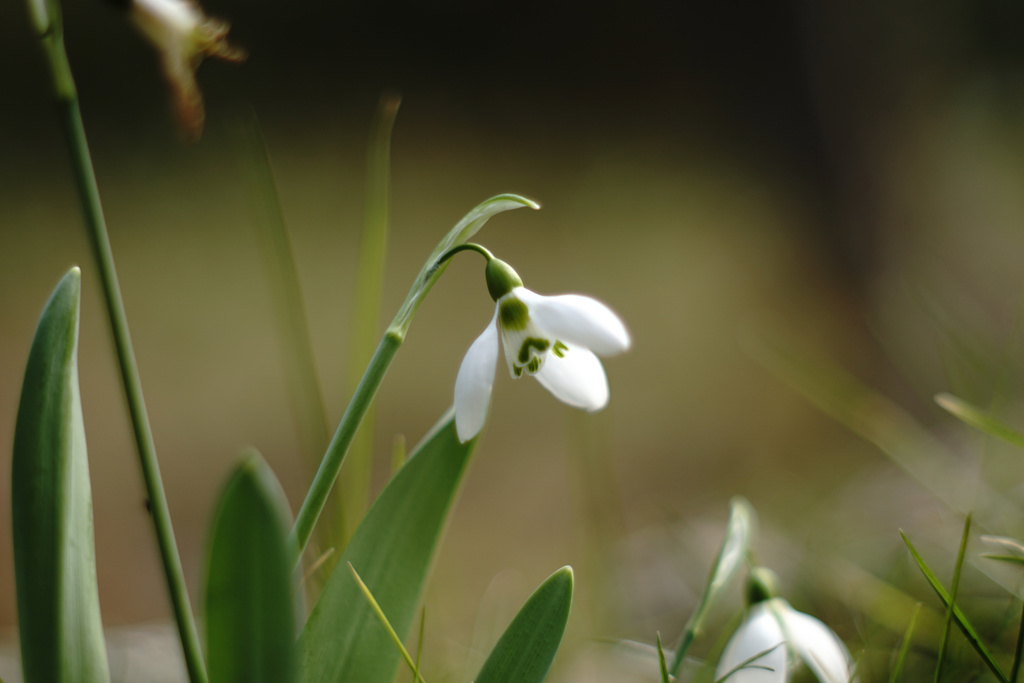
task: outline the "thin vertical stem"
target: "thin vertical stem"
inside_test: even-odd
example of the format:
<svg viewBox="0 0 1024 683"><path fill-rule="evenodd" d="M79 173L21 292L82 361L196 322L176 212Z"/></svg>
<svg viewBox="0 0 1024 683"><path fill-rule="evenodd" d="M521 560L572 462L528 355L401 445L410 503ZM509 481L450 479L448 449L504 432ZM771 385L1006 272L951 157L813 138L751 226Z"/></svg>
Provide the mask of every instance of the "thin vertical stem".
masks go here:
<svg viewBox="0 0 1024 683"><path fill-rule="evenodd" d="M403 341L404 336L390 329L381 340L345 412L321 462L318 470L296 517L290 540L297 552L297 559L302 555L358 428L370 406L388 368Z"/></svg>
<svg viewBox="0 0 1024 683"><path fill-rule="evenodd" d="M99 268L106 302L141 466L164 571L181 640L187 669L192 683L206 683L207 677L200 644L174 536L133 350L92 164L70 68L59 29L42 37L53 73L58 103L71 153L74 174L83 208L83 213Z"/></svg>

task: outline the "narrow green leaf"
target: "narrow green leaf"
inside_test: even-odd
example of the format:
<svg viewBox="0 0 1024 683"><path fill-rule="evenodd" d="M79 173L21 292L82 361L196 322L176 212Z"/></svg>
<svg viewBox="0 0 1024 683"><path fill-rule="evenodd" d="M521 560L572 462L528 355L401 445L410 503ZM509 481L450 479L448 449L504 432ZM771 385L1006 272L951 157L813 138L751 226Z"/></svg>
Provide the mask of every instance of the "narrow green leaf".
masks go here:
<svg viewBox="0 0 1024 683"><path fill-rule="evenodd" d="M666 663L666 659L663 648L660 633L656 633L656 643L658 655L660 674L662 683L670 683L670 678Z"/></svg>
<svg viewBox="0 0 1024 683"><path fill-rule="evenodd" d="M984 482L980 482L970 496L965 496L962 484L963 463L960 459L901 407L886 397L872 390L833 362L787 338L786 334L764 325L742 337L745 349L751 356L792 386L823 411L875 445L898 466L928 489L952 509L964 513L973 507L979 519L1007 519L1019 516L1019 507Z"/></svg>
<svg viewBox="0 0 1024 683"><path fill-rule="evenodd" d="M92 509L86 442L77 371L77 353L81 272L76 266L64 276L43 311L28 358L15 431L12 465L12 496L13 534L19 622L24 678L27 683L109 681L96 578Z"/></svg>
<svg viewBox="0 0 1024 683"><path fill-rule="evenodd" d="M922 603L917 603L914 608L902 642L896 658L890 679L890 683L898 683L901 676L904 665L912 643L912 638L920 612L922 607Z"/></svg>
<svg viewBox="0 0 1024 683"><path fill-rule="evenodd" d="M558 570L542 583L522 607L490 653L474 683L541 683L545 678L559 647L569 615L573 590L573 575L571 567L566 566Z"/></svg>
<svg viewBox="0 0 1024 683"><path fill-rule="evenodd" d="M349 332L349 349L347 361L349 388L353 393L364 370L372 357L379 334L379 313L390 220L390 160L391 136L401 99L396 93L385 93L380 99L373 123L367 162L367 186L363 229L360 244L353 311ZM339 523L336 527L333 543L343 549L366 510L372 489L374 410L372 404L368 409L350 447L338 486Z"/></svg>
<svg viewBox="0 0 1024 683"><path fill-rule="evenodd" d="M1008 679L987 649L979 636L960 608L954 605L953 612L953 617L968 641L997 678L1004 683L1008 683ZM916 563L944 606L949 606L950 598L942 584L923 559L904 532L900 529L900 535Z"/></svg>
<svg viewBox="0 0 1024 683"><path fill-rule="evenodd" d="M247 682L286 683L295 679L295 606L293 601L292 562L294 551L288 548L286 540L291 521L284 493L272 471L259 454L253 452L239 466L223 491L213 522L208 554L204 595L208 670L211 683Z"/></svg>
<svg viewBox="0 0 1024 683"><path fill-rule="evenodd" d="M710 572L707 585L698 605L686 624L669 671L677 677L689 647L702 630L704 619L710 606L719 596L746 558L751 538L756 527L756 513L745 499L736 496L731 502L731 515L718 554Z"/></svg>
<svg viewBox="0 0 1024 683"><path fill-rule="evenodd" d="M987 434L1004 440L1019 447L1024 448L1024 435L1011 428L1001 421L967 401L947 393L942 393L935 396L935 400L938 405L967 424L978 429Z"/></svg>
<svg viewBox="0 0 1024 683"><path fill-rule="evenodd" d="M453 417L450 411L423 441L375 500L338 562L341 572L334 570L303 629L299 642L303 677L310 683L329 683L337 681L392 681L400 663L399 654L345 567L346 563L354 565L398 634L403 638L411 628L433 555L476 441L460 444L455 433Z"/></svg>
<svg viewBox="0 0 1024 683"><path fill-rule="evenodd" d="M314 471L330 439L328 418L314 356L311 332L293 247L281 203L269 152L258 120L253 112L235 130L237 153L248 181L250 198L249 205L268 282L288 388L291 409L303 452Z"/></svg>
<svg viewBox="0 0 1024 683"><path fill-rule="evenodd" d="M412 658L404 646L401 639L394 630L372 593L362 580L355 568L349 562L348 567L363 594L378 620L385 629L397 649L411 670L415 681L425 683L419 669L418 665Z"/></svg>
<svg viewBox="0 0 1024 683"><path fill-rule="evenodd" d="M971 516L969 513L966 517L954 571L951 595L945 618L943 633L937 658L937 664L934 679L935 683L939 682L944 661L953 614L953 608L956 604L961 574L964 561L971 523Z"/></svg>

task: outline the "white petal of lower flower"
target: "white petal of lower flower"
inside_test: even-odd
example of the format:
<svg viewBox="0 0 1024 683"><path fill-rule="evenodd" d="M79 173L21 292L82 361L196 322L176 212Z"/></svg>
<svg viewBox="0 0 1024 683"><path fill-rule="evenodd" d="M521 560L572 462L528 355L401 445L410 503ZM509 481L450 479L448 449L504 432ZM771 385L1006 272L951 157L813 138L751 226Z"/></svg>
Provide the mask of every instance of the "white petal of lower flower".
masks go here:
<svg viewBox="0 0 1024 683"><path fill-rule="evenodd" d="M585 347L602 356L613 355L627 350L631 344L628 332L618 316L602 303L592 298L573 294L554 296L542 296L524 288L516 288L515 293L529 308L531 317L538 327L566 343Z"/></svg>
<svg viewBox="0 0 1024 683"><path fill-rule="evenodd" d="M498 351L497 313L484 331L474 342L466 354L460 367L456 380L454 398L456 430L459 440L464 443L478 434L485 421L495 374Z"/></svg>
<svg viewBox="0 0 1024 683"><path fill-rule="evenodd" d="M775 615L764 601L751 606L747 617L730 639L720 658L715 674L716 681L730 674L725 683L784 683L787 679L787 654L781 627ZM746 662L746 666L734 671Z"/></svg>
<svg viewBox="0 0 1024 683"><path fill-rule="evenodd" d="M581 347L569 345L562 353L562 357L550 354L534 377L559 400L569 405L591 411L601 410L607 403L610 396L605 372L598 358L590 351Z"/></svg>
<svg viewBox="0 0 1024 683"><path fill-rule="evenodd" d="M847 649L831 629L815 617L799 612L786 605L786 609L780 610L788 639L794 651L822 683L847 683L851 680L850 659Z"/></svg>

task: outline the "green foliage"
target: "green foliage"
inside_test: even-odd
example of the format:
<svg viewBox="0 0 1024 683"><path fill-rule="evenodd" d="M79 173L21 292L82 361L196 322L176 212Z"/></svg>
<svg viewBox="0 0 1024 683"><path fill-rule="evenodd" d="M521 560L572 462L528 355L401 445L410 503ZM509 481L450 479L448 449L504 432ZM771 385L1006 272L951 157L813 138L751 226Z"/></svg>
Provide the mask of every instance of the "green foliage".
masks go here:
<svg viewBox="0 0 1024 683"><path fill-rule="evenodd" d="M998 680L1005 683L1009 680L995 661L973 626L960 609L952 600L940 581L917 551L907 536L901 529L900 534L914 560L932 588L946 607L952 605L952 617L969 642Z"/></svg>
<svg viewBox="0 0 1024 683"><path fill-rule="evenodd" d="M667 669L666 660L659 632L656 636L656 644L658 656L660 677L661 677L661 683L670 683L670 676Z"/></svg>
<svg viewBox="0 0 1024 683"><path fill-rule="evenodd" d="M935 397L936 403L947 411L967 424L991 436L999 438L1024 449L1024 436L1004 423L977 407L964 400L950 394L943 393Z"/></svg>
<svg viewBox="0 0 1024 683"><path fill-rule="evenodd" d="M338 562L338 567L329 579L304 628L299 641L303 680L313 683L329 683L335 681L391 681L399 664L399 654L345 565L352 564L400 636L404 637L411 627L432 558L466 466L477 442L458 443L452 415L446 415L418 447L373 503Z"/></svg>
<svg viewBox="0 0 1024 683"><path fill-rule="evenodd" d="M286 683L295 679L295 607L293 603L292 560L294 553L287 545L286 540L291 521L283 491L269 467L258 454L252 453L236 470L223 492L214 518L209 545L204 596L208 671L211 683Z"/></svg>
<svg viewBox="0 0 1024 683"><path fill-rule="evenodd" d="M92 520L92 507L84 425L78 382L77 355L80 290L80 271L73 267L62 279L42 313L28 358L15 431L12 465L13 534L21 647L24 676L27 683L110 681L97 590Z"/></svg>
<svg viewBox="0 0 1024 683"><path fill-rule="evenodd" d="M741 498L733 498L731 505L731 515L718 554L710 572L707 585L694 612L686 625L669 670L673 675L677 675L687 652L690 646L700 632L708 609L720 595L747 556L749 545L756 528L756 514L748 502Z"/></svg>
<svg viewBox="0 0 1024 683"><path fill-rule="evenodd" d="M559 647L569 615L573 588L573 575L570 567L562 567L541 584L519 611L494 648L475 679L475 683L539 683L544 680Z"/></svg>

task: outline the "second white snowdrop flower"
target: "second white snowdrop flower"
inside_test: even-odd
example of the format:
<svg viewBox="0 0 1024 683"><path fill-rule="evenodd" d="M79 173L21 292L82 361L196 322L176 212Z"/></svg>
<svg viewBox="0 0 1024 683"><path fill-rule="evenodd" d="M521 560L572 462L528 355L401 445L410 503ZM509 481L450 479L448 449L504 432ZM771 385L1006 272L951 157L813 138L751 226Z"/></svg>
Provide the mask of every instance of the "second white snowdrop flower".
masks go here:
<svg viewBox="0 0 1024 683"><path fill-rule="evenodd" d="M466 354L457 376L454 395L456 428L459 440L465 442L478 434L485 421L495 374L500 339L512 378L531 374L558 399L569 405L591 411L598 411L607 404L609 397L607 378L598 356L614 355L630 348L630 337L621 320L605 305L592 298L578 295L542 296L525 288L520 278L508 264L495 258L485 249L476 245L463 245L448 253L448 257L457 250L471 249L482 253L487 259L485 274L489 292L496 305L494 317Z"/></svg>
<svg viewBox="0 0 1024 683"><path fill-rule="evenodd" d="M818 619L793 609L786 600L772 595L770 570L759 568L752 572L748 584L748 615L726 645L715 672L715 681L725 678L725 683L786 683L796 669L805 665L821 683L848 683L854 681L849 653L843 643L831 629Z"/></svg>

